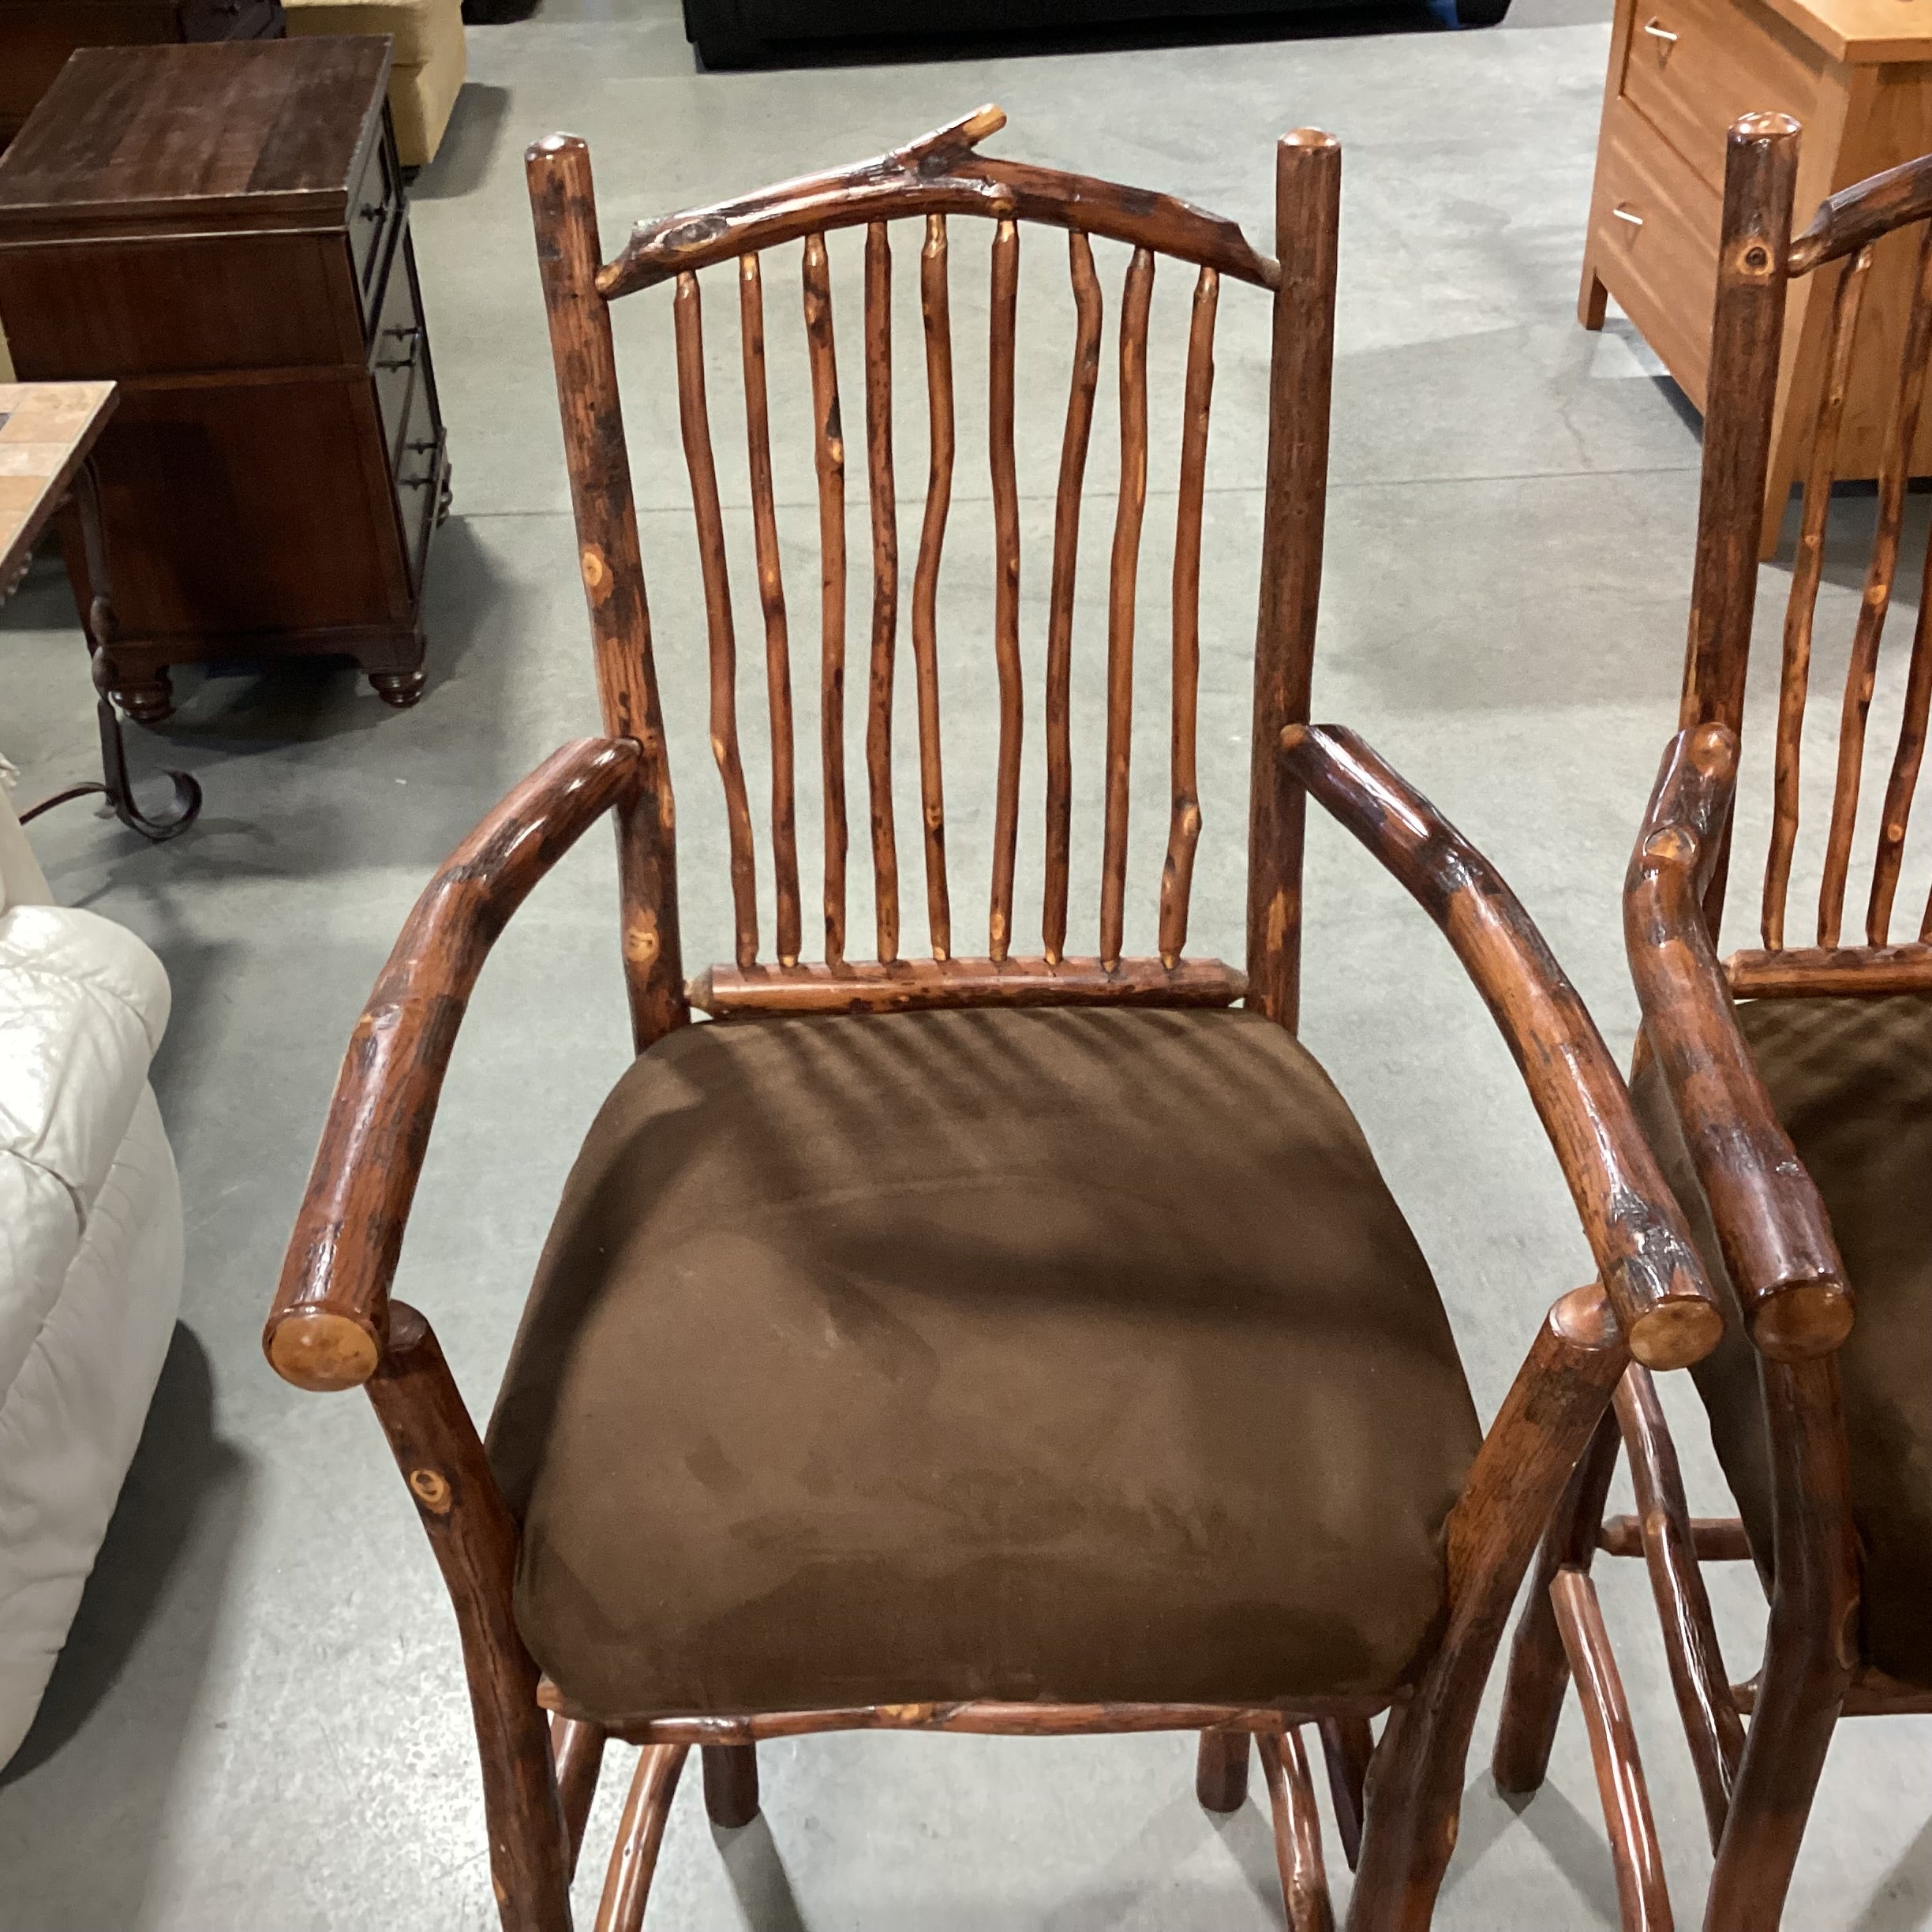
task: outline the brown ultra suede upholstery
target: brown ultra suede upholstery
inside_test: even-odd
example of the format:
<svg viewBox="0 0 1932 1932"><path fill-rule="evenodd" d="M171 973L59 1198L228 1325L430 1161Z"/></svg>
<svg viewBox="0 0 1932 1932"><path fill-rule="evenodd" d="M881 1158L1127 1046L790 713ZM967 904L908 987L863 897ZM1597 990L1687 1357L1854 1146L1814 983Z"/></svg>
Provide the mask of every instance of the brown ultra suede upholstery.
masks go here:
<svg viewBox="0 0 1932 1932"><path fill-rule="evenodd" d="M1426 1264L1346 1105L1309 1054L1278 1025L1243 1012L1002 1009L693 1024L645 1053L605 1103L566 1187L490 1426L492 1462L524 1530L516 1612L533 1654L571 1700L607 1719L987 1698L1076 1701L1267 1700L1387 1690L1408 1679L1438 1633L1444 1598L1443 1527L1481 1436L1447 1321Z"/></svg>
<svg viewBox="0 0 1932 1932"><path fill-rule="evenodd" d="M1932 1687L1932 995L1874 998L1822 998L1761 1000L1739 1005L1736 1018L1781 1121L1824 1200L1855 1298L1855 1324L1839 1357L1856 1526L1863 1555L1863 1638L1867 1662L1906 1682ZM1653 1065L1633 1083L1633 1099L1727 1307L1727 1333L1717 1351L1693 1371L1709 1415L1713 1438L1761 1570L1770 1575L1772 1500L1766 1432L1756 1362L1674 1110Z"/></svg>

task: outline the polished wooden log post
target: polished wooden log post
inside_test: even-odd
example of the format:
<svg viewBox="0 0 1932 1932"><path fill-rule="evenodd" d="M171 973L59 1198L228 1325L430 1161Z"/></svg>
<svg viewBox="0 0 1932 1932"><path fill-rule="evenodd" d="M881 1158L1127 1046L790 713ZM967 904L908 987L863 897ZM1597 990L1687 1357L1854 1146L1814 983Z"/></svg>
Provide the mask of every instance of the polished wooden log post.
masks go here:
<svg viewBox="0 0 1932 1932"><path fill-rule="evenodd" d="M679 276L673 305L681 434L691 489L704 591L709 646L711 746L725 794L737 963L747 967L756 961L758 942L755 874L749 803L739 741L736 706L736 647L723 522L710 426L705 374L701 293L695 274Z"/></svg>
<svg viewBox="0 0 1932 1932"><path fill-rule="evenodd" d="M492 1477L479 1438L427 1320L406 1304L391 1304L384 1357L366 1386L371 1401L427 1531L457 1618L481 1760L493 1888L504 1932L570 1932L569 1845L555 1776L547 1719L537 1702L538 1672L517 1630L512 1600L519 1533Z"/></svg>
<svg viewBox="0 0 1932 1932"><path fill-rule="evenodd" d="M640 1932L669 1811L689 1747L680 1744L647 1745L641 1753L615 1840L595 1925L595 1932Z"/></svg>
<svg viewBox="0 0 1932 1932"><path fill-rule="evenodd" d="M1706 1906L1705 1932L1760 1932L1778 1923L1824 1759L1857 1663L1859 1580L1836 1357L1792 1363L1763 1360L1760 1364L1777 1507L1774 1513L1774 1582L1763 1668Z"/></svg>
<svg viewBox="0 0 1932 1932"><path fill-rule="evenodd" d="M1320 1832L1320 1822L1309 1766L1298 1731L1291 1727L1282 1732L1258 1734L1256 1742L1270 1797L1275 1847L1284 1896L1287 1932L1334 1932Z"/></svg>
<svg viewBox="0 0 1932 1932"><path fill-rule="evenodd" d="M1663 1634L1666 1657L1698 1779L1713 1852L1722 1838L1745 1735L1732 1698L1692 1533L1678 1461L1653 1383L1646 1371L1634 1366L1627 1373L1615 1398L1617 1418L1629 1455L1643 1548Z"/></svg>
<svg viewBox="0 0 1932 1932"><path fill-rule="evenodd" d="M1582 1571L1567 1568L1559 1571L1551 1587L1556 1619L1583 1712L1603 1812L1611 1841L1619 1904L1621 1932L1673 1932L1674 1924L1658 1839L1645 1784L1634 1730L1592 1579Z"/></svg>
<svg viewBox="0 0 1932 1932"><path fill-rule="evenodd" d="M1063 436L1056 498L1048 623L1046 678L1046 807L1043 945L1046 960L1055 964L1064 956L1069 893L1072 785L1070 726L1071 646L1082 491L1099 376L1103 300L1088 237L1076 229L1069 234L1069 272L1076 309L1076 327L1069 405Z"/></svg>
<svg viewBox="0 0 1932 1932"><path fill-rule="evenodd" d="M1905 837L1926 745L1929 715L1932 715L1932 542L1925 552L1899 736L1885 799L1866 923L1866 940L1873 947L1883 947L1889 940L1891 916L1902 865Z"/></svg>
<svg viewBox="0 0 1932 1932"><path fill-rule="evenodd" d="M1152 253L1143 247L1133 256L1123 290L1119 352L1121 472L1110 578L1106 667L1106 715L1099 957L1110 968L1120 960L1123 943L1125 876L1128 851L1135 620L1138 562L1147 487L1148 417L1146 349L1154 269Z"/></svg>
<svg viewBox="0 0 1932 1932"><path fill-rule="evenodd" d="M1629 1356L1614 1310L1601 1287L1594 1283L1560 1298L1552 1307L1482 1445L1448 1526L1448 1627L1411 1700L1393 1710L1368 1771L1362 1852L1348 1915L1349 1932L1425 1932L1455 1841L1466 1755L1484 1684L1523 1572L1563 1486L1604 1413Z"/></svg>
<svg viewBox="0 0 1932 1932"><path fill-rule="evenodd" d="M924 859L931 951L937 961L950 957L949 897L946 863L936 625L937 587L949 506L955 453L955 431L948 275L948 241L945 218L937 214L929 216L921 257L921 292L929 408L929 478L915 569L911 627L915 667Z"/></svg>
<svg viewBox="0 0 1932 1932"><path fill-rule="evenodd" d="M1305 799L1301 787L1275 755L1285 727L1306 721L1319 595L1326 495L1342 152L1333 136L1303 129L1286 136L1277 148L1275 220L1279 275L1274 306L1267 460L1251 758L1246 967L1252 988L1248 1004L1293 1030L1297 1021Z"/></svg>
<svg viewBox="0 0 1932 1932"><path fill-rule="evenodd" d="M1319 1726L1329 1779L1331 1796L1346 1862L1353 1871L1359 1861L1366 1776L1376 1745L1370 1720L1361 1717L1323 1719Z"/></svg>
<svg viewBox="0 0 1932 1932"><path fill-rule="evenodd" d="M751 1744L706 1746L702 1751L702 1784L707 1813L713 1825L736 1830L747 1825L757 1816L760 1803L756 1746Z"/></svg>
<svg viewBox="0 0 1932 1932"><path fill-rule="evenodd" d="M759 594L765 631L771 756L771 817L776 905L775 950L782 965L796 964L801 947L802 912L796 832L795 744L788 617L777 528L770 446L761 268L758 256L748 253L739 260L741 347L746 406L747 454Z"/></svg>
<svg viewBox="0 0 1932 1932"><path fill-rule="evenodd" d="M526 152L526 171L560 407L582 581L589 607L599 692L607 733L638 742L645 758L644 784L620 809L616 819L623 919L622 949L635 1045L638 1051L689 1018L680 940L673 796L652 653L650 628L608 308L597 288L599 242L589 149L580 137L559 133L535 143Z"/></svg>
<svg viewBox="0 0 1932 1932"><path fill-rule="evenodd" d="M1741 1519L1692 1517L1688 1519L1690 1544L1698 1563L1751 1560L1751 1553ZM1619 1515L1606 1518L1598 1538L1598 1548L1603 1553L1619 1557L1643 1558L1646 1553L1640 1520L1634 1515Z"/></svg>
<svg viewBox="0 0 1932 1932"><path fill-rule="evenodd" d="M1246 1800L1250 1761L1250 1734L1245 1731L1208 1730L1200 1734L1197 1752L1196 1792L1198 1802L1206 1810L1229 1814L1240 1810Z"/></svg>
<svg viewBox="0 0 1932 1932"><path fill-rule="evenodd" d="M552 1719L550 1731L554 1772L567 1840L568 1874L574 1878L589 1814L599 1781L608 1736L602 1728L588 1720L560 1717Z"/></svg>
<svg viewBox="0 0 1932 1932"><path fill-rule="evenodd" d="M898 543L893 453L891 336L891 261L886 225L881 221L867 226L864 289L867 464L873 554L873 598L866 747L872 848L874 866L876 957L889 964L899 956L900 915L896 835L892 792L892 729L898 607Z"/></svg>
<svg viewBox="0 0 1932 1932"><path fill-rule="evenodd" d="M845 452L837 371L829 266L822 233L807 235L802 258L803 302L815 424L814 449L821 551L821 731L823 794L825 959L837 965L845 957L848 830L844 775L844 706L846 663L846 560Z"/></svg>
<svg viewBox="0 0 1932 1932"><path fill-rule="evenodd" d="M1782 947L1789 874L1799 818L1802 741L1817 597L1822 576L1823 551L1837 452L1850 383L1859 314L1870 273L1871 251L1867 247L1846 266L1835 294L1826 358L1827 371L1803 491L1802 522L1784 625L1774 775L1773 821L1764 887L1761 929L1766 948Z"/></svg>
<svg viewBox="0 0 1932 1932"><path fill-rule="evenodd" d="M1619 1440L1615 1417L1607 1413L1600 1421L1583 1455L1579 1458L1541 1542L1526 1605L1513 1639L1503 1699L1492 1760L1492 1773L1500 1790L1511 1795L1525 1796L1540 1788L1544 1780L1570 1677L1569 1663L1550 1588L1563 1568L1587 1571L1617 1459Z"/></svg>
<svg viewBox="0 0 1932 1932"><path fill-rule="evenodd" d="M989 443L996 544L994 646L998 672L999 725L987 956L998 963L1010 949L1024 717L1019 626L1020 545L1013 440L1015 355L1019 241L1017 223L1004 219L996 226L991 256Z"/></svg>
<svg viewBox="0 0 1932 1932"><path fill-rule="evenodd" d="M1896 571L1908 475L1911 467L1925 384L1928 352L1932 350L1932 226L1922 237L1917 289L1908 321L1900 366L1897 396L1888 419L1878 482L1878 519L1847 672L1842 706L1834 793L1820 890L1817 942L1826 949L1837 945L1860 788L1868 713L1874 689L1878 654ZM1885 888L1883 826L1875 891Z"/></svg>

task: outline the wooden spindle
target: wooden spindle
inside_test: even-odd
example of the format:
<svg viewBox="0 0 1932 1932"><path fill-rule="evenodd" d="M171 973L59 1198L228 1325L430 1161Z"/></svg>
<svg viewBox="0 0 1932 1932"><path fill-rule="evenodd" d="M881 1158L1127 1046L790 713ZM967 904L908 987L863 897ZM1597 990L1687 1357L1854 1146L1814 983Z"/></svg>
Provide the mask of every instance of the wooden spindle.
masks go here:
<svg viewBox="0 0 1932 1932"><path fill-rule="evenodd" d="M1170 755L1171 796L1170 839L1162 878L1158 948L1165 964L1174 966L1185 944L1194 859L1201 826L1196 769L1196 721L1200 654L1200 586L1205 459L1213 380L1213 340L1219 279L1214 268L1203 267L1197 282L1189 332L1172 594L1172 717Z"/></svg>
<svg viewBox="0 0 1932 1932"><path fill-rule="evenodd" d="M758 577L765 630L772 775L771 818L776 896L776 949L781 965L796 965L801 947L801 902L796 846L793 717L788 625L776 522L770 449L761 269L757 254L739 257L740 315L748 456Z"/></svg>
<svg viewBox="0 0 1932 1932"><path fill-rule="evenodd" d="M955 442L945 219L937 214L928 216L921 259L921 289L929 402L929 479L914 585L912 631L916 677L923 849L930 944L934 960L944 960L950 956L949 904L946 867L936 632L937 584L950 499Z"/></svg>
<svg viewBox="0 0 1932 1932"><path fill-rule="evenodd" d="M1799 821L1801 747L1816 601L1822 576L1823 550L1836 453L1848 390L1859 313L1871 265L1871 249L1867 247L1847 264L1835 294L1827 354L1827 373L1803 497L1803 520L1784 623L1775 765L1773 822L1765 882L1761 930L1767 949L1781 949L1789 874Z"/></svg>
<svg viewBox="0 0 1932 1932"><path fill-rule="evenodd" d="M706 601L710 676L710 741L725 792L736 931L736 957L741 968L755 964L758 948L755 872L748 800L739 744L736 713L736 645L722 519L709 423L704 373L701 297L695 274L687 272L678 276L673 307L681 432L692 493Z"/></svg>
<svg viewBox="0 0 1932 1932"><path fill-rule="evenodd" d="M1866 923L1867 943L1881 948L1888 943L1891 912L1896 891L1906 833L1926 743L1929 710L1932 710L1932 545L1929 545L1923 568L1919 605L1912 642L1898 743L1885 796Z"/></svg>
<svg viewBox="0 0 1932 1932"><path fill-rule="evenodd" d="M1136 249L1125 281L1120 348L1121 473L1110 575L1108 632L1106 781L1099 956L1108 968L1118 964L1122 948L1129 796L1135 605L1140 534L1145 503L1148 451L1146 343L1154 268L1154 256L1143 246Z"/></svg>
<svg viewBox="0 0 1932 1932"><path fill-rule="evenodd" d="M1014 373L1019 231L1013 220L1001 220L996 226L991 256L989 436L996 551L994 642L998 683L999 728L988 956L996 962L1006 958L1010 944L1024 717L1019 636L1020 534L1014 451Z"/></svg>
<svg viewBox="0 0 1932 1932"><path fill-rule="evenodd" d="M825 958L829 964L841 964L844 957L848 832L844 781L844 700L845 666L846 564L844 460L827 256L822 234L814 232L805 238L803 268L803 303L814 402L821 550L821 728L823 773Z"/></svg>
<svg viewBox="0 0 1932 1932"><path fill-rule="evenodd" d="M867 375L867 428L874 580L867 753L875 886L877 960L890 964L899 957L899 897L891 771L892 722L898 600L897 534L892 444L891 260L886 223L868 223L865 254L865 341Z"/></svg>
<svg viewBox="0 0 1932 1932"><path fill-rule="evenodd" d="M1046 812L1043 934L1045 958L1056 964L1064 957L1069 875L1072 779L1070 728L1071 642L1081 497L1099 373L1103 301L1088 236L1076 230L1069 232L1069 269L1077 320L1070 394L1062 444L1056 503L1046 669Z"/></svg>
<svg viewBox="0 0 1932 1932"><path fill-rule="evenodd" d="M1932 224L1922 241L1917 283L1900 361L1897 401L1888 425L1878 484L1878 523L1847 674L1832 813L1819 900L1818 944L1829 948L1838 944L1849 857L1855 826L1868 711L1874 689L1880 641L1889 607L1899 546L1907 477L1915 440L1928 350L1932 348Z"/></svg>

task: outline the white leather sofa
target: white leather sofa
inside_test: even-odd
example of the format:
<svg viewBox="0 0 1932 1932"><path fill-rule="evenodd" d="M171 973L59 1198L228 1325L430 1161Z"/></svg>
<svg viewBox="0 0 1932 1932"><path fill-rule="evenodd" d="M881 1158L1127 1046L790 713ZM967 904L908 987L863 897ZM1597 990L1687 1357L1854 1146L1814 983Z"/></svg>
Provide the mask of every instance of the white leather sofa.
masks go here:
<svg viewBox="0 0 1932 1932"><path fill-rule="evenodd" d="M182 1278L182 1229L178 1181L147 1072L169 1016L170 987L159 959L133 934L101 915L55 905L0 784L0 1765L12 1756L31 1723L78 1604L139 1437L178 1312Z"/></svg>

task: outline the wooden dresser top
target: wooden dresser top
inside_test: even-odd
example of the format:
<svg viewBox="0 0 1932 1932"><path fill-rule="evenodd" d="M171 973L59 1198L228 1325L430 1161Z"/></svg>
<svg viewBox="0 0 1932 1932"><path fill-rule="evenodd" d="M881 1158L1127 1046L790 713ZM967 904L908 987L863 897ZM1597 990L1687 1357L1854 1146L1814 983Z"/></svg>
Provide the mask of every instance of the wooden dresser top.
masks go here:
<svg viewBox="0 0 1932 1932"><path fill-rule="evenodd" d="M1932 61L1932 6L1924 0L1766 0L1769 6L1834 60L1852 63Z"/></svg>
<svg viewBox="0 0 1932 1932"><path fill-rule="evenodd" d="M387 37L352 36L82 49L72 56L0 161L0 226L170 221L202 214L230 220L277 215L339 219L380 118L391 53Z"/></svg>

